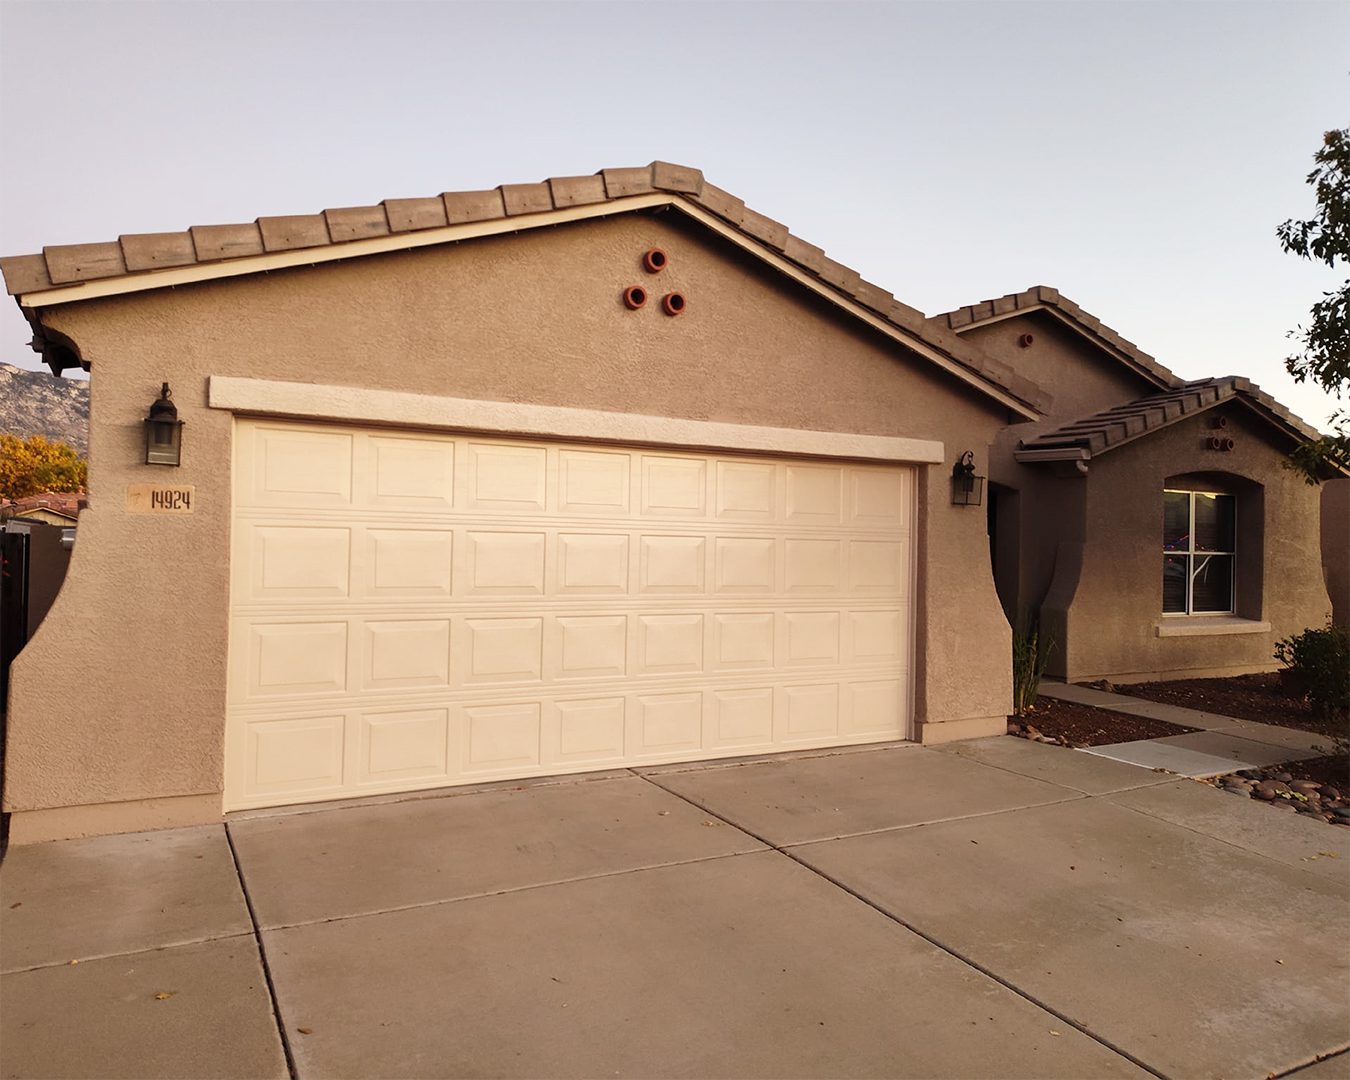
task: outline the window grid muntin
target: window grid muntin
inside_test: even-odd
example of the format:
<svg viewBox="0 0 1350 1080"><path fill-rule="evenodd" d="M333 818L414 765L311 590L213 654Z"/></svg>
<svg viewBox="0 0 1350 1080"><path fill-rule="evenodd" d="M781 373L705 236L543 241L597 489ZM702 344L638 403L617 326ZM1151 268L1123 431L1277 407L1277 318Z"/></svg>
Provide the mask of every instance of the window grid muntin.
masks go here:
<svg viewBox="0 0 1350 1080"><path fill-rule="evenodd" d="M1236 498L1228 493L1185 489L1164 489L1164 494L1186 495L1188 499L1188 519L1185 550L1163 548L1164 560L1168 557L1184 557L1186 562L1185 612L1163 612L1163 616L1181 618L1197 616L1232 615L1236 613ZM1197 551L1195 545L1196 522L1195 513L1195 499L1197 495L1233 499L1233 550L1223 551L1203 550ZM1194 561L1197 555L1208 559L1215 556L1227 557L1231 559L1229 578L1230 606L1225 610L1195 611L1193 598L1195 574Z"/></svg>

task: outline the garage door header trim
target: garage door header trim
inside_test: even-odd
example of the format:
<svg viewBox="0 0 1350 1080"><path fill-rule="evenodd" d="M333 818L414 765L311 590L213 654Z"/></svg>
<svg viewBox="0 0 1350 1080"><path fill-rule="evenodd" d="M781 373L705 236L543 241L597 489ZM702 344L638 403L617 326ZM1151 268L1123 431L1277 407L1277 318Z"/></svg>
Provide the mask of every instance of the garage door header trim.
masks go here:
<svg viewBox="0 0 1350 1080"><path fill-rule="evenodd" d="M923 464L936 464L946 460L942 441L724 423L564 407L466 399L393 391L213 375L209 380L208 403L211 408L252 415L381 424L581 440Z"/></svg>

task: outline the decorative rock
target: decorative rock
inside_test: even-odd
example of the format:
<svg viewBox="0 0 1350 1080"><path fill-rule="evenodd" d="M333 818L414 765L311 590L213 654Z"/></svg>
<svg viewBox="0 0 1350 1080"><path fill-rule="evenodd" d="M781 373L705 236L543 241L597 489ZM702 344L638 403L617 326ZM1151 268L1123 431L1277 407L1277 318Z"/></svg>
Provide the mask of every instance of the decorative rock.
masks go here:
<svg viewBox="0 0 1350 1080"><path fill-rule="evenodd" d="M1251 795L1258 799L1266 801L1272 801L1276 799L1276 793L1274 789L1263 786L1258 786L1251 791Z"/></svg>
<svg viewBox="0 0 1350 1080"><path fill-rule="evenodd" d="M1344 820L1350 820L1350 808L1344 807L1333 809L1332 813L1338 818Z"/></svg>
<svg viewBox="0 0 1350 1080"><path fill-rule="evenodd" d="M1316 781L1304 780L1294 780L1289 783L1290 789L1301 794L1310 795L1318 792L1320 786Z"/></svg>
<svg viewBox="0 0 1350 1080"><path fill-rule="evenodd" d="M1263 778L1260 770L1252 769L1246 769L1237 771L1236 776L1252 780L1260 780Z"/></svg>
<svg viewBox="0 0 1350 1080"><path fill-rule="evenodd" d="M1318 789L1320 794L1324 797L1329 799L1336 800L1340 799L1341 795L1338 789L1330 785L1324 785Z"/></svg>
<svg viewBox="0 0 1350 1080"><path fill-rule="evenodd" d="M1274 773L1272 779L1282 783L1287 784L1293 779L1291 774L1284 771Z"/></svg>

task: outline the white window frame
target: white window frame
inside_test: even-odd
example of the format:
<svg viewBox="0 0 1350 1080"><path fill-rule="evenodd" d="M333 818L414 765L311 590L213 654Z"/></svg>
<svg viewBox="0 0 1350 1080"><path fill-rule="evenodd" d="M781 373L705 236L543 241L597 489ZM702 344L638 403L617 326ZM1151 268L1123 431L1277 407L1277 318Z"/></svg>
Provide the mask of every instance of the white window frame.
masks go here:
<svg viewBox="0 0 1350 1080"><path fill-rule="evenodd" d="M1182 494L1188 496L1188 515L1187 546L1186 550L1163 550L1164 564L1167 557L1186 557L1186 583L1185 612L1162 612L1163 617L1169 619L1180 619L1232 615L1236 614L1237 589L1236 574L1236 554L1237 532L1236 521L1237 497L1229 492L1164 488L1164 494ZM1216 497L1227 497L1233 500L1234 512L1234 525L1233 548L1227 551L1195 551L1195 498L1198 494ZM1230 577L1230 607L1225 610L1194 611L1193 584L1196 571L1194 567L1197 556L1207 559L1214 556L1223 556L1232 558Z"/></svg>

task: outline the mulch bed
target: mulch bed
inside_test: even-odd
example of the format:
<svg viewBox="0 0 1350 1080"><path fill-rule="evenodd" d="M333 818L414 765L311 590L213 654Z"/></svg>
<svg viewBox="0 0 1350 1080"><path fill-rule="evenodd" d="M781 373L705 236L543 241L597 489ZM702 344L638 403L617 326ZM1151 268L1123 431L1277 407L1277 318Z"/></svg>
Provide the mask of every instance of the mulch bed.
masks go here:
<svg viewBox="0 0 1350 1080"><path fill-rule="evenodd" d="M1290 696L1277 672L1222 678L1200 679L1121 685L1112 688L1130 696L1278 726L1288 727L1334 737L1350 735L1350 725L1345 717L1331 718L1316 715L1306 701Z"/></svg>
<svg viewBox="0 0 1350 1080"><path fill-rule="evenodd" d="M1039 741L1072 747L1094 746L1157 738L1188 733L1198 730L1161 721L1039 696L1034 706L1024 717L1009 717L1009 733Z"/></svg>

